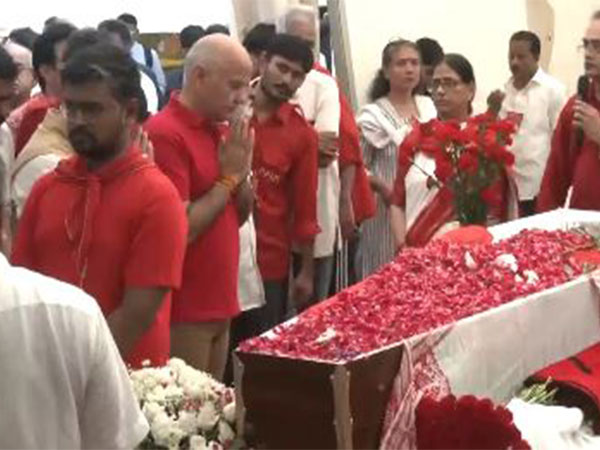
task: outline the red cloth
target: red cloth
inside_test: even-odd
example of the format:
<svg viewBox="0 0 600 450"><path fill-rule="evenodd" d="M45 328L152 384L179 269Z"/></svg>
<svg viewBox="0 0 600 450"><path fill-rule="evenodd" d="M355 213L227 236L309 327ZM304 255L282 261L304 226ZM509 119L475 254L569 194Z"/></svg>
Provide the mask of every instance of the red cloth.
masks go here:
<svg viewBox="0 0 600 450"><path fill-rule="evenodd" d="M564 205L569 187L574 186L570 204L571 208L591 210L600 210L600 147L585 136L582 148L577 148L574 128L572 124L576 97L572 97L562 111L553 136L550 154L537 200L537 210L541 212L555 209ZM600 111L600 101L591 94L590 104Z"/></svg>
<svg viewBox="0 0 600 450"><path fill-rule="evenodd" d="M59 106L61 102L58 98L45 95L40 95L32 98L26 104L19 124L15 132L15 156L18 155L25 146L44 119L48 109Z"/></svg>
<svg viewBox="0 0 600 450"><path fill-rule="evenodd" d="M539 382L544 382L550 377L553 383L557 385L573 389L583 394L590 400L600 414L600 342L590 347L582 352L543 369L534 374L533 379ZM596 432L600 431L597 423L596 425Z"/></svg>
<svg viewBox="0 0 600 450"><path fill-rule="evenodd" d="M360 145L359 134L353 111L348 101L339 88L340 108L340 117L339 140L340 149L339 162L341 169L350 165L356 166L356 171L352 195L353 206L356 223L360 224L365 220L374 216L376 212L376 203L362 157L362 153ZM314 69L335 79L326 68L316 63Z"/></svg>
<svg viewBox="0 0 600 450"><path fill-rule="evenodd" d="M177 323L188 322L202 322L232 318L239 313L237 290L239 255L239 222L234 202L231 201L205 232L189 245L186 252L181 289L174 291L172 313L172 321ZM197 200L211 190L219 176L218 144L221 138L221 132L216 124L198 115L181 104L176 93L165 108L147 121L145 127L154 146L156 163L172 181L184 202Z"/></svg>
<svg viewBox="0 0 600 450"><path fill-rule="evenodd" d="M490 244L493 240L493 236L489 233L485 227L474 225L469 225L447 232L438 239L454 243L465 244L469 245L472 244Z"/></svg>
<svg viewBox="0 0 600 450"><path fill-rule="evenodd" d="M127 288L176 287L180 285L186 232L185 213L175 190L167 178L137 150L131 148L125 155L96 171L88 171L84 160L77 156L61 162L57 170L42 178L34 187L30 195L20 222L13 250L13 263L78 286L96 299L104 314L109 317L122 303ZM170 353L170 294L167 294L151 328L140 340L127 358L128 363L137 368L146 358L156 364L164 364Z"/></svg>
<svg viewBox="0 0 600 450"><path fill-rule="evenodd" d="M289 264L292 241L301 242L312 241L319 231L316 208L318 176L318 138L316 132L297 111L295 107L288 103L283 103L277 112L263 123L253 118L253 124L255 131L255 145L253 157L253 172L257 181L256 192L256 204L257 252L258 264L264 280L281 280L287 277L289 270Z"/></svg>

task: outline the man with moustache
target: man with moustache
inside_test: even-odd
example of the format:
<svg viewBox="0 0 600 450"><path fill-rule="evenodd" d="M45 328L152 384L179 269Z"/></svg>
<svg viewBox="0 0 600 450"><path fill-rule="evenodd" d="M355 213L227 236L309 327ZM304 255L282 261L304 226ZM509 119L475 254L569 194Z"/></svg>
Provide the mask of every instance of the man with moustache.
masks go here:
<svg viewBox="0 0 600 450"><path fill-rule="evenodd" d="M253 171L256 182L257 257L265 289L266 302L264 326L268 329L285 320L288 295L288 279L292 241L296 244L302 259L300 271L292 281L292 299L297 309L302 310L311 300L313 289L313 250L314 240L319 231L316 214L318 170L318 137L316 131L308 124L299 108L289 102L312 69L313 57L311 47L301 39L290 35L280 34L272 38L260 62L260 78L254 89L254 114L252 122L256 135L253 160Z"/></svg>
<svg viewBox="0 0 600 450"><path fill-rule="evenodd" d="M76 52L67 62L61 74L63 86L63 103L67 119L68 138L76 153L74 157L61 161L56 169L36 183L28 199L18 228L13 254L14 263L80 287L96 299L106 318L122 357L132 366L139 367L145 359L156 365L164 364L169 356L170 291L180 285L186 233L185 214L174 187L158 168L133 145L131 129L138 115L139 73L135 62L122 50L110 44L100 43Z"/></svg>
<svg viewBox="0 0 600 450"><path fill-rule="evenodd" d="M513 75L505 86L504 92L495 91L490 98L499 108L499 116L513 121L519 127L510 150L515 154L514 172L519 194L519 216L528 216L535 213L535 199L538 195L541 182L550 150L551 137L566 99L566 90L563 84L539 68L539 59L541 51L540 39L531 31L519 31L511 37L509 47L509 65Z"/></svg>
<svg viewBox="0 0 600 450"><path fill-rule="evenodd" d="M552 139L552 147L542 182L537 207L538 211L546 211L561 207L565 204L569 190L572 189L569 205L575 209L600 210L600 68L600 10L593 14L582 42L582 47L585 57L585 74L591 82L583 100L575 96L571 97L562 111Z"/></svg>

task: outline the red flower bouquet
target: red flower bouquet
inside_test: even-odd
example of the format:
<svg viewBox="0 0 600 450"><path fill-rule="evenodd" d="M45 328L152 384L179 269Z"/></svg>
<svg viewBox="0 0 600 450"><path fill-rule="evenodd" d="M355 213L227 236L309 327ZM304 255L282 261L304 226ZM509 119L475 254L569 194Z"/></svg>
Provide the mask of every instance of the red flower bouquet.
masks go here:
<svg viewBox="0 0 600 450"><path fill-rule="evenodd" d="M403 164L414 164L414 156L420 150L435 159L436 166L434 183L439 187L447 186L453 194L456 215L461 224L483 224L487 221L489 207L499 206L502 200L498 187L501 176L506 169L514 164L514 155L505 148L512 143L512 136L515 131L515 125L510 120L497 120L493 115L485 114L471 118L463 127L458 122L434 120L426 123L415 123L413 129L400 146L399 157Z"/></svg>
<svg viewBox="0 0 600 450"><path fill-rule="evenodd" d="M511 412L502 406L495 406L490 399L478 399L473 396L464 396L459 399L450 394L439 401L425 396L419 403L416 409L416 423L417 449L530 449L529 444L523 440L520 432L514 424Z"/></svg>

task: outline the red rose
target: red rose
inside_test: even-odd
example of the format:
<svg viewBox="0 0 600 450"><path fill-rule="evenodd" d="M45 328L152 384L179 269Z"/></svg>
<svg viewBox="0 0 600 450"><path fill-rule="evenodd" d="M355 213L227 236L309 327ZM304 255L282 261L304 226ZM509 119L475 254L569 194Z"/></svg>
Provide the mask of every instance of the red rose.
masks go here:
<svg viewBox="0 0 600 450"><path fill-rule="evenodd" d="M501 204L502 198L497 185L493 185L484 189L480 193L480 197L487 205L492 206L498 206Z"/></svg>
<svg viewBox="0 0 600 450"><path fill-rule="evenodd" d="M464 152L459 159L457 166L458 166L458 169L467 173L472 174L476 173L478 169L478 160L477 156L472 154L472 152Z"/></svg>
<svg viewBox="0 0 600 450"><path fill-rule="evenodd" d="M454 170L452 165L447 159L443 158L436 158L436 164L435 175L441 182L445 182L454 174Z"/></svg>

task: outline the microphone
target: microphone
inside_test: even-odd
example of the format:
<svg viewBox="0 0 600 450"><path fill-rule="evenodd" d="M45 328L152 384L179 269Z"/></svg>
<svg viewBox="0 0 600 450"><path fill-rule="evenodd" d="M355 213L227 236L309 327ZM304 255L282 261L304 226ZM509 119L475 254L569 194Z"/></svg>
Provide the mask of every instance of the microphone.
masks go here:
<svg viewBox="0 0 600 450"><path fill-rule="evenodd" d="M582 101L587 101L587 96L589 89L590 84L589 79L585 74L579 77L577 85L577 98ZM576 135L576 147L579 148L583 145L584 133L583 129L580 127L575 131Z"/></svg>

